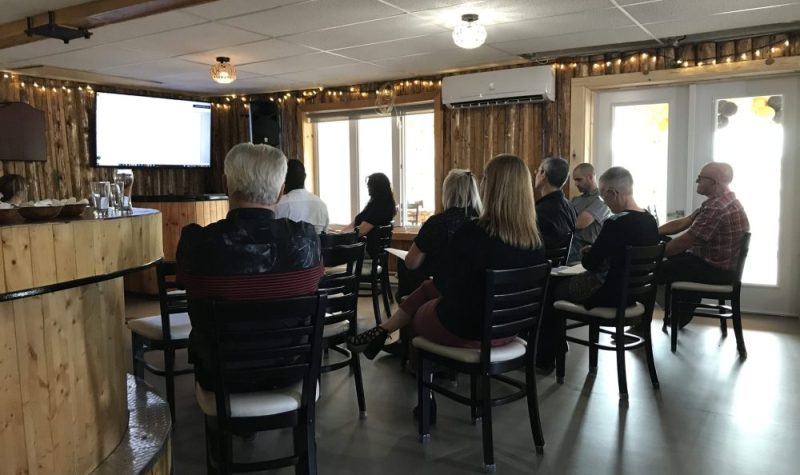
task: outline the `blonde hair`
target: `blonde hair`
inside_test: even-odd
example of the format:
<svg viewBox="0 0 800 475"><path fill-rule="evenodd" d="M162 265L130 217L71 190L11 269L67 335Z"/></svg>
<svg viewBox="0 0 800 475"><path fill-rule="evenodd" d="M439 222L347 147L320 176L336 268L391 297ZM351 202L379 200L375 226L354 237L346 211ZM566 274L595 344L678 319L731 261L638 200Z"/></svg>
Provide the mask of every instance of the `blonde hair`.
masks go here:
<svg viewBox="0 0 800 475"><path fill-rule="evenodd" d="M442 194L442 203L445 210L453 207L460 208L472 208L479 215L482 211L482 205L480 196L476 181L470 170L464 169L452 169L448 174L443 183Z"/></svg>
<svg viewBox="0 0 800 475"><path fill-rule="evenodd" d="M490 160L485 169L481 189L484 209L478 221L479 226L491 236L495 236L505 243L517 248L526 249L534 249L542 247L542 242L536 221L532 181L529 169L519 157L509 154L500 154Z"/></svg>

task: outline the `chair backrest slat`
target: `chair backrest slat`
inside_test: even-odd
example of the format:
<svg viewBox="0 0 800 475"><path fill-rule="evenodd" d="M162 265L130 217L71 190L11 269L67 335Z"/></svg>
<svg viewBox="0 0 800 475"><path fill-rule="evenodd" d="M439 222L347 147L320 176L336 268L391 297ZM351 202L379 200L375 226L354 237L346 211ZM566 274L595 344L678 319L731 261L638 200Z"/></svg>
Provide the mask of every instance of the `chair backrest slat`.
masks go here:
<svg viewBox="0 0 800 475"><path fill-rule="evenodd" d="M664 254L664 243L650 246L626 246L624 260L625 264L622 273L623 277L620 288L620 298L617 308L616 317L620 322L624 315L627 302L632 299L642 303L647 308L646 312L651 312L655 302L656 286L656 279Z"/></svg>
<svg viewBox="0 0 800 475"><path fill-rule="evenodd" d="M751 233L747 232L742 236L740 243L740 247L739 254L737 262L736 271L736 283L741 284L742 277L744 268L746 261L747 256L749 252L749 246L751 235Z"/></svg>
<svg viewBox="0 0 800 475"><path fill-rule="evenodd" d="M493 270L489 268L486 272L486 287L483 328L481 343L481 365L488 365L492 339L510 337L521 334L534 338L540 321L543 303L545 298L551 265L547 262L536 266L514 269Z"/></svg>
<svg viewBox="0 0 800 475"><path fill-rule="evenodd" d="M357 310L359 283L361 277L365 248L365 242L356 242L349 244L322 248L322 256L323 262L326 267L326 274L320 279L319 291L327 293L326 320L327 324L348 320L355 326L357 315ZM328 273L327 268L344 266L344 270Z"/></svg>
<svg viewBox="0 0 800 475"><path fill-rule="evenodd" d="M167 261L163 260L156 265L156 271L162 327L162 337L165 341L172 339L171 332L171 315L175 314L188 312L188 299L185 291L182 285L177 282L177 265L175 261Z"/></svg>
<svg viewBox="0 0 800 475"><path fill-rule="evenodd" d="M348 245L357 243L359 240L359 236L357 232L354 231L349 233L339 233L329 234L324 232L319 235L321 248L329 248L337 246Z"/></svg>
<svg viewBox="0 0 800 475"><path fill-rule="evenodd" d="M372 259L377 259L386 255L385 249L391 246L391 243L393 231L393 224L386 224L388 225L376 226L367 236L367 252Z"/></svg>
<svg viewBox="0 0 800 475"><path fill-rule="evenodd" d="M573 239L573 233L569 233L562 246L549 248L545 250L545 257L550 263L552 267L558 267L566 264Z"/></svg>

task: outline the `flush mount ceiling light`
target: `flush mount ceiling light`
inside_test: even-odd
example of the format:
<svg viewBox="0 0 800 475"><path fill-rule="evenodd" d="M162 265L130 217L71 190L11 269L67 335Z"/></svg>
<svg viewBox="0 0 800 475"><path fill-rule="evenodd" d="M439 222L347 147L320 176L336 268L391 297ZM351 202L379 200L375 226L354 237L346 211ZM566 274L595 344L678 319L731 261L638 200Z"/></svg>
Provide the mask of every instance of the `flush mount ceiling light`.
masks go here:
<svg viewBox="0 0 800 475"><path fill-rule="evenodd" d="M228 84L232 82L237 78L235 65L230 63L230 58L226 57L216 57L217 64L212 65L210 72L211 72L211 78L216 82L222 84Z"/></svg>
<svg viewBox="0 0 800 475"><path fill-rule="evenodd" d="M452 35L454 43L461 48L472 49L479 47L486 41L487 33L483 25L478 22L479 18L478 14L464 14L461 18L462 21L454 28Z"/></svg>

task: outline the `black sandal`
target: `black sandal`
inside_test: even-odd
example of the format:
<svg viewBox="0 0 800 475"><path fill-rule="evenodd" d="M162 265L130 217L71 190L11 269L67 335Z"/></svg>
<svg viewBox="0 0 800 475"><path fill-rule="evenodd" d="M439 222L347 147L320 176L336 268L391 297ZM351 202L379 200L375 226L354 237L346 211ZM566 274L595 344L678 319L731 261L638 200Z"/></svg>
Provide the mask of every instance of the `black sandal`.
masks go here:
<svg viewBox="0 0 800 475"><path fill-rule="evenodd" d="M357 353L363 352L364 356L371 360L380 352L384 345L385 341L388 336L388 332L380 326L376 326L353 337L348 338L348 345L349 349Z"/></svg>

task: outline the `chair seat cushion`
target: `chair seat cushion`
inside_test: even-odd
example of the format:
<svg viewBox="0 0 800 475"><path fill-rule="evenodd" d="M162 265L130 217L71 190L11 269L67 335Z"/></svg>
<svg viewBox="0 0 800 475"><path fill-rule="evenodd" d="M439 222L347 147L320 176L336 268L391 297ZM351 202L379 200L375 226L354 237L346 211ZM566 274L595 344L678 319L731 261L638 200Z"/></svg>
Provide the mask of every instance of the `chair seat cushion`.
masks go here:
<svg viewBox="0 0 800 475"><path fill-rule="evenodd" d="M583 305L564 300L557 300L553 305L556 309L572 313L606 319L612 319L616 318L616 307L597 307L590 309L585 308ZM645 308L643 304L636 302L635 305L625 308L625 318L631 318L640 316L644 314Z"/></svg>
<svg viewBox="0 0 800 475"><path fill-rule="evenodd" d="M674 292L676 290L716 293L733 293L733 285L708 284L704 283L684 281L676 281L671 284L671 288Z"/></svg>
<svg viewBox="0 0 800 475"><path fill-rule="evenodd" d="M342 321L330 324L325 324L323 328L323 338L327 338L345 333L349 330L350 325L348 320L344 320Z"/></svg>
<svg viewBox="0 0 800 475"><path fill-rule="evenodd" d="M438 344L430 341L423 337L417 337L412 340L412 345L417 348L458 361L468 363L479 363L480 359L480 349L473 349L447 346ZM505 345L491 348L490 362L496 362L507 361L524 355L526 350L526 341L518 337Z"/></svg>
<svg viewBox="0 0 800 475"><path fill-rule="evenodd" d="M154 341L164 340L161 315L154 316L128 320L127 325L131 331L141 336ZM188 313L177 313L170 315L170 332L172 340L188 339L191 329L191 324Z"/></svg>
<svg viewBox="0 0 800 475"><path fill-rule="evenodd" d="M231 417L237 418L246 417L255 417L279 414L295 410L300 407L302 385L302 381L287 387L273 390L243 393L235 393L230 395ZM203 413L209 416L216 416L216 401L214 392L206 390L196 383L196 399ZM319 397L319 383L316 385L316 401Z"/></svg>

